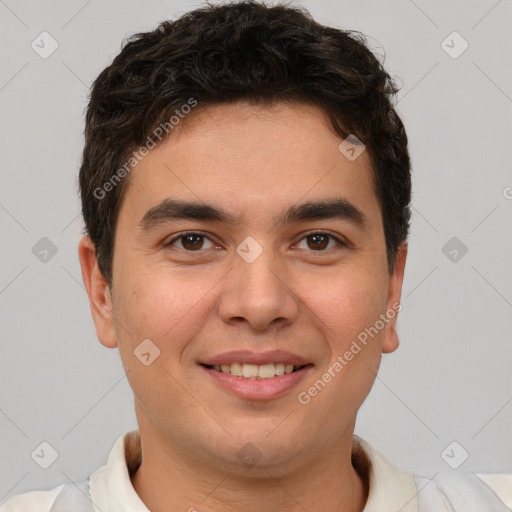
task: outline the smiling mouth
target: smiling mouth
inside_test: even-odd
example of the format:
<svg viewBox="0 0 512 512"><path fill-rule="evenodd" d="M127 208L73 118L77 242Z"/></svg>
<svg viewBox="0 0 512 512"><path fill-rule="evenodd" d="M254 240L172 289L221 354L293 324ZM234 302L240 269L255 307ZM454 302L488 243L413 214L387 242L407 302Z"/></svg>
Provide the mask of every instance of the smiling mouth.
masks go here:
<svg viewBox="0 0 512 512"><path fill-rule="evenodd" d="M261 365L241 363L231 363L233 364L211 365L203 364L203 366L221 373L230 374L245 379L261 380L275 378L287 374L294 373L312 365L308 364L300 366L289 364L278 363L276 364L265 364Z"/></svg>

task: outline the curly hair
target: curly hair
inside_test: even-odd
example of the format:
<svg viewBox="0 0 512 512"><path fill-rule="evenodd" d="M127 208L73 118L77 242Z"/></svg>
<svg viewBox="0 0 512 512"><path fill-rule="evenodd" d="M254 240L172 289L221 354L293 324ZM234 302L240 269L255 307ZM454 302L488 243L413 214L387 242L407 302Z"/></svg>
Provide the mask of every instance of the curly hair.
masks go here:
<svg viewBox="0 0 512 512"><path fill-rule="evenodd" d="M411 190L410 160L405 129L392 103L398 89L375 55L369 49L364 35L356 31L345 31L318 24L304 8L281 5L269 6L251 0L219 5L209 5L189 12L175 21L164 21L155 30L134 35L125 42L121 51L94 81L86 114L85 143L79 177L79 182L85 228L95 247L99 269L111 287L115 229L118 211L129 176L122 171L124 179L114 186L102 188L130 157L130 153L142 146L151 134L192 98L202 106L245 100L253 104L269 105L276 102L301 102L317 106L325 112L335 133L344 138L353 133L365 144L371 162L376 196L381 209L389 273L393 271L399 245L407 239L409 229Z"/></svg>

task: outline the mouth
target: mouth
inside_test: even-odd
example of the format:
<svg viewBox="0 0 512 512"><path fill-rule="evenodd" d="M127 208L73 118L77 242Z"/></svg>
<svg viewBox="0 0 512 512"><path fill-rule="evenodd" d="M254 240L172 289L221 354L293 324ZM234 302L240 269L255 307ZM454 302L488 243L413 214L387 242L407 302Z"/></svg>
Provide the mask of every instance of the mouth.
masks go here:
<svg viewBox="0 0 512 512"><path fill-rule="evenodd" d="M210 364L202 364L203 367L220 373L232 375L243 379L262 380L271 379L289 374L298 372L307 367L312 366L311 364L297 365L290 363L272 363L259 365L255 364L235 362L230 364Z"/></svg>
<svg viewBox="0 0 512 512"><path fill-rule="evenodd" d="M277 352L264 354L237 353L225 354L208 361L198 363L200 368L216 389L222 390L230 395L243 400L260 401L271 401L289 394L305 379L314 366L298 356L287 353L281 353Z"/></svg>

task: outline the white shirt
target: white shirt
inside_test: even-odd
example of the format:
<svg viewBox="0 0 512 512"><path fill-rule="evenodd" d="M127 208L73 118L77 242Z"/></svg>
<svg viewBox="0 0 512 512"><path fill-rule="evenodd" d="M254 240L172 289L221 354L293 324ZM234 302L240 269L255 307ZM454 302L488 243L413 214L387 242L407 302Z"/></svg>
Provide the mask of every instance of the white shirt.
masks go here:
<svg viewBox="0 0 512 512"><path fill-rule="evenodd" d="M432 480L402 472L393 466L365 441L354 434L352 456L356 469L366 471L369 479L369 495L363 512L507 512L512 510L512 474L494 475L477 475L455 471L446 472ZM0 507L0 512L55 512L73 507L69 512L80 512L88 510L96 512L149 512L132 485L130 475L134 473L140 463L140 439L138 430L132 430L120 436L115 443L106 464L95 471L83 485L84 491L80 491L73 485L68 485L69 496L63 508L57 507L56 498L66 485L61 485L50 490L25 492L12 497Z"/></svg>

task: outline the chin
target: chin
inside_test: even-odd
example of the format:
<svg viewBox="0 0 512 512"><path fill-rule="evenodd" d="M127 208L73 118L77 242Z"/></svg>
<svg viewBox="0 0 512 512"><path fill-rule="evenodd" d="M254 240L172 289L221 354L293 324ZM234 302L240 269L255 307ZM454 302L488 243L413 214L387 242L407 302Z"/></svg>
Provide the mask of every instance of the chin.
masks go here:
<svg viewBox="0 0 512 512"><path fill-rule="evenodd" d="M228 441L229 445L223 453L228 454L231 466L236 465L243 475L249 470L252 475L262 472L262 476L268 476L267 470L272 473L286 471L286 467L291 467L305 447L302 442L297 442L296 436L285 429L278 431L280 427L276 429L274 422L271 428L257 429L253 427L245 431L241 430Z"/></svg>

